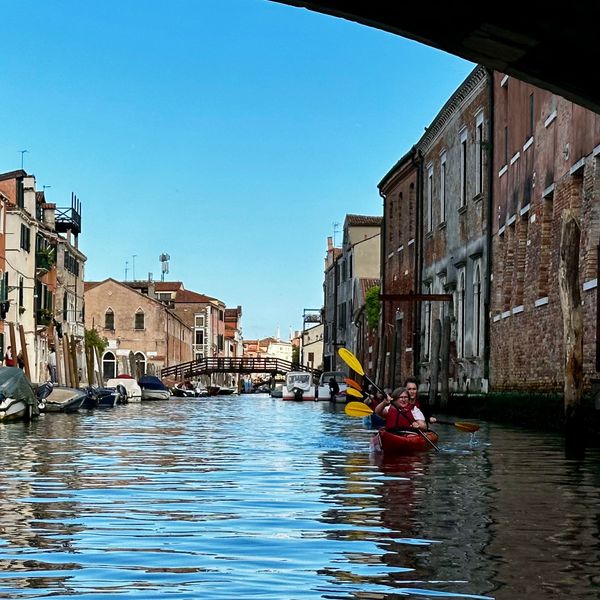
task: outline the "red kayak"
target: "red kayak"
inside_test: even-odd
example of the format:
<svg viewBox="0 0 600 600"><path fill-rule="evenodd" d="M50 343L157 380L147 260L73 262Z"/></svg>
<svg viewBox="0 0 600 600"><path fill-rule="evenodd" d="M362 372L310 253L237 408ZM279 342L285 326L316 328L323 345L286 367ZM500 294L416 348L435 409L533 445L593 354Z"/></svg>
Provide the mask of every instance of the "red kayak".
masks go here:
<svg viewBox="0 0 600 600"><path fill-rule="evenodd" d="M374 451L382 451L388 454L403 454L418 451L428 450L433 448L432 444L427 441L421 434L409 432L398 434L391 433L382 427L374 437L371 444ZM434 445L438 440L438 435L432 431L428 431L423 433Z"/></svg>

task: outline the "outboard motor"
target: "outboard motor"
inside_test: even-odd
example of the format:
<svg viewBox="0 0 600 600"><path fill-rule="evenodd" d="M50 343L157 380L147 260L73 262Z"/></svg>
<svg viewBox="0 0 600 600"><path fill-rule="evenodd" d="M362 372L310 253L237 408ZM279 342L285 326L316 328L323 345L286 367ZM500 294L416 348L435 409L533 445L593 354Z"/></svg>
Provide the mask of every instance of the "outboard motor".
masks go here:
<svg viewBox="0 0 600 600"><path fill-rule="evenodd" d="M117 384L116 389L120 396L118 403L123 404L128 403L128 396L126 388L121 384Z"/></svg>
<svg viewBox="0 0 600 600"><path fill-rule="evenodd" d="M45 399L50 395L52 391L54 386L50 380L38 386L36 390L36 395L38 402L38 409L44 412L46 405Z"/></svg>
<svg viewBox="0 0 600 600"><path fill-rule="evenodd" d="M294 400L299 401L303 400L303 396L304 392L303 390L295 386L292 390L294 398Z"/></svg>

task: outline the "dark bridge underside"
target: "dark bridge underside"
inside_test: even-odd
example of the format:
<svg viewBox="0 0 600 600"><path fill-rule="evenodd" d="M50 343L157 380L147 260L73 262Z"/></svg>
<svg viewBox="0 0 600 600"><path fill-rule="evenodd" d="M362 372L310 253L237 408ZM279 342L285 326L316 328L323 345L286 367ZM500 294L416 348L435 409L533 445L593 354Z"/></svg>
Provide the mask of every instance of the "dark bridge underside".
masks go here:
<svg viewBox="0 0 600 600"><path fill-rule="evenodd" d="M403 36L497 70L558 94L592 110L600 113L600 90L598 71L600 60L600 45L597 41L600 18L600 2L572 2L561 5L551 5L547 3L520 2L500 3L486 2L474 4L462 3L419 4L377 0L365 1L325 0L317 1L289 0L274 0L279 2L337 16Z"/></svg>

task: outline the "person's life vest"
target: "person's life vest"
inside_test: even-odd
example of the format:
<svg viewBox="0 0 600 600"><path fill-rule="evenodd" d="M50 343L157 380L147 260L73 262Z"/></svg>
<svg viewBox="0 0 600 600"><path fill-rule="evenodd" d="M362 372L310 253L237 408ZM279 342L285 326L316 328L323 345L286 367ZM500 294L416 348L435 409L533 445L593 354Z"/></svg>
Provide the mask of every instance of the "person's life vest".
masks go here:
<svg viewBox="0 0 600 600"><path fill-rule="evenodd" d="M410 429L415 419L412 413L411 409L400 410L390 405L386 417L386 422L385 426L386 430L392 431L395 429Z"/></svg>

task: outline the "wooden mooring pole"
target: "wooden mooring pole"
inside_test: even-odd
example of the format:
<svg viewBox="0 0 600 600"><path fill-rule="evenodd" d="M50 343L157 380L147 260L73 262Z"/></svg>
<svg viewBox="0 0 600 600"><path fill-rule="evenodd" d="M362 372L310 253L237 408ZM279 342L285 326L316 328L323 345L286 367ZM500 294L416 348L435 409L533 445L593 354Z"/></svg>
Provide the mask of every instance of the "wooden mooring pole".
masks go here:
<svg viewBox="0 0 600 600"><path fill-rule="evenodd" d="M583 376L583 321L579 280L579 254L581 231L576 216L572 210L565 210L562 217L560 253L560 258L558 274L560 298L563 318L563 331L565 364L564 371L564 399L565 433L567 441L582 440L581 428L583 421L582 414Z"/></svg>

